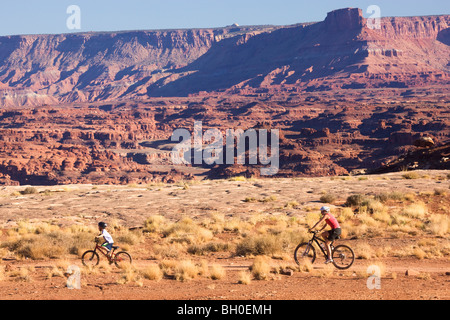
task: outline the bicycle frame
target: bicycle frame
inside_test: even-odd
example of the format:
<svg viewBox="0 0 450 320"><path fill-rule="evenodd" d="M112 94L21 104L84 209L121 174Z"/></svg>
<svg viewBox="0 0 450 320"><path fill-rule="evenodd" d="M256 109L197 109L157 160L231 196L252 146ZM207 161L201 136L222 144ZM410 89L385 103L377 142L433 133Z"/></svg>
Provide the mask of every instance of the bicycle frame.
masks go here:
<svg viewBox="0 0 450 320"><path fill-rule="evenodd" d="M326 251L320 244L321 242L325 244L325 241L319 237L318 238L317 233L313 233L313 237L308 243L311 247L312 243L316 243L317 245L320 249L324 256L327 257L328 255ZM330 246L333 251L333 245L335 241L334 241L330 243Z"/></svg>
<svg viewBox="0 0 450 320"><path fill-rule="evenodd" d="M96 244L96 248L95 246L94 252L100 251L108 260L112 260L115 256L114 251L115 251L114 247L111 251L111 256L108 255L109 251L108 250L97 243Z"/></svg>

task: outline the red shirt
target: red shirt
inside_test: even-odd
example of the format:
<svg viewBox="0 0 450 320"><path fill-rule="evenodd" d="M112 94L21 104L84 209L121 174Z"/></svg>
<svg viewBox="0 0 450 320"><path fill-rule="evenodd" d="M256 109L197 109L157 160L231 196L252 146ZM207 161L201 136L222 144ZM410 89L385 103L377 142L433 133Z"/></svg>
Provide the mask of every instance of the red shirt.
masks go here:
<svg viewBox="0 0 450 320"><path fill-rule="evenodd" d="M337 220L332 214L328 213L327 214L326 222L332 229L336 229L341 227L340 226Z"/></svg>

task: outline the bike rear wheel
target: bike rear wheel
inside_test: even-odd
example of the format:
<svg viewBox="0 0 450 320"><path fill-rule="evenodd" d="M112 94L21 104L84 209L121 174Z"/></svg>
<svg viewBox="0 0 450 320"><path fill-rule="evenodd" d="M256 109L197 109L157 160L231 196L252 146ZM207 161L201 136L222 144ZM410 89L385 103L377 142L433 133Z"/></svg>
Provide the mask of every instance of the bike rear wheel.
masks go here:
<svg viewBox="0 0 450 320"><path fill-rule="evenodd" d="M123 251L116 254L113 260L116 266L117 267L121 269L125 269L132 264L132 259L130 255L126 252Z"/></svg>
<svg viewBox="0 0 450 320"><path fill-rule="evenodd" d="M309 243L303 243L299 245L298 245L296 249L295 250L294 257L297 264L301 266L305 264L305 263L309 263L313 264L315 261L316 257L316 253L315 249L313 245Z"/></svg>
<svg viewBox="0 0 450 320"><path fill-rule="evenodd" d="M349 247L345 245L337 245L339 246L335 247L332 254L333 262L336 268L343 270L350 268L353 264L355 259L355 255L352 249Z"/></svg>
<svg viewBox="0 0 450 320"><path fill-rule="evenodd" d="M82 256L81 261L82 259L82 264L87 267L94 267L98 265L100 260L100 258L98 254L94 251L92 250L88 250L90 251L86 251Z"/></svg>

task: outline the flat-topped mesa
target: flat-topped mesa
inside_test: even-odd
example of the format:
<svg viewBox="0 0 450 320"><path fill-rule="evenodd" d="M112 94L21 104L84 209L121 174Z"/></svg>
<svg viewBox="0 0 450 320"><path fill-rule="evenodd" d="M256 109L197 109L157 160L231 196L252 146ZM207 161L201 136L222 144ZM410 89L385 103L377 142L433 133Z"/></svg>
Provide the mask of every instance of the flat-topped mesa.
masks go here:
<svg viewBox="0 0 450 320"><path fill-rule="evenodd" d="M363 27L363 14L361 9L357 8L345 8L329 12L325 21L326 29L329 31L339 31L348 30L359 29Z"/></svg>

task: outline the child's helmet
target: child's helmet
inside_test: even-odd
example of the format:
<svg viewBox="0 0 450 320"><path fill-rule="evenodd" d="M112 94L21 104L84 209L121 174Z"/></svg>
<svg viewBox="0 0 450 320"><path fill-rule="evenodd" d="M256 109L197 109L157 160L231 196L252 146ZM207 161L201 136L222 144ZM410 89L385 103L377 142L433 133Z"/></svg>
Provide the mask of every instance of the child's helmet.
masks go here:
<svg viewBox="0 0 450 320"><path fill-rule="evenodd" d="M102 228L106 228L107 226L108 225L104 222L100 222L99 221L98 226Z"/></svg>

